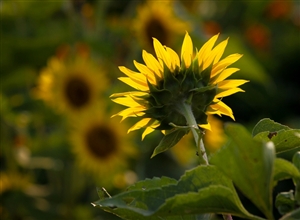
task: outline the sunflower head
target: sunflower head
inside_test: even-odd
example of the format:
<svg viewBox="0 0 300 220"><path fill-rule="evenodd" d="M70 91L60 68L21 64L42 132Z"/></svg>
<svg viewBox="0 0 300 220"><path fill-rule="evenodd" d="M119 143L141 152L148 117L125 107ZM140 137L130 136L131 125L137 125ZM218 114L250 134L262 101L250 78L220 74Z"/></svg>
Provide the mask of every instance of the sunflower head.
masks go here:
<svg viewBox="0 0 300 220"><path fill-rule="evenodd" d="M185 116L182 112L182 108L183 104L188 104L191 108L197 123L200 127L209 129L210 126L207 120L207 115L211 114L226 115L234 119L232 111L226 104L221 101L222 98L243 90L237 87L248 81L245 80L227 80L225 79L238 70L237 68L226 68L230 65L238 60L242 55L238 54L233 54L221 59L228 40L223 41L214 47L218 35L214 36L205 43L200 50L194 52L192 40L187 32L183 42L180 58L175 51L168 47L162 45L157 39L153 39L154 48L157 58L143 50L143 58L146 65L134 61L135 66L140 72L135 72L124 67L120 67L120 70L128 76L119 78L119 79L137 90L132 92L118 93L111 96L115 102L129 107L128 108L116 114L124 118L131 117L139 117L143 118L128 130L130 131L146 127L142 137L156 129L161 130L169 130L175 127L187 126L187 122Z"/></svg>
<svg viewBox="0 0 300 220"><path fill-rule="evenodd" d="M64 52L61 56L52 57L49 61L47 66L42 71L38 80L38 84L35 95L43 100L52 107L60 112L69 113L69 115L77 115L86 111L92 106L99 104L99 96L106 88L107 80L103 70L91 60L89 56L84 51L77 48L77 54L68 54L68 52Z"/></svg>
<svg viewBox="0 0 300 220"><path fill-rule="evenodd" d="M113 120L107 120L105 113L97 108L93 109L93 110L72 121L73 128L70 134L70 138L79 169L83 172L92 177L98 182L105 185L105 187L112 187L114 176L125 171L129 166L128 159L133 159L137 154L137 152L129 138L125 134L123 125L116 127Z"/></svg>
<svg viewBox="0 0 300 220"><path fill-rule="evenodd" d="M186 30L190 29L189 24L179 19L175 14L173 8L173 1L146 1L144 4L137 8L137 16L133 23L133 28L142 44L151 49L152 43L152 37L154 37L164 44L169 45L174 37L174 34L182 33L182 30Z"/></svg>

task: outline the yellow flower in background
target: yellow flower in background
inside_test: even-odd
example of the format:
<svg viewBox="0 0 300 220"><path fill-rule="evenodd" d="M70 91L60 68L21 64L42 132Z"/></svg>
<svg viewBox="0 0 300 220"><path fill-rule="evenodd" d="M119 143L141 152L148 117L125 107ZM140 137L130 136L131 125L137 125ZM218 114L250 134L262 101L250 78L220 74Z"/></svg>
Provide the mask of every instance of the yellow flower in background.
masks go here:
<svg viewBox="0 0 300 220"><path fill-rule="evenodd" d="M143 133L142 138L156 129L161 130L169 130L176 126L187 126L186 117L181 113L181 109L184 103L188 103L191 107L197 124L201 127L206 129L210 129L210 125L207 120L207 115L213 114L222 115L226 115L234 119L233 113L230 107L221 100L225 97L243 91L239 86L247 82L247 80L227 80L225 79L240 69L227 67L243 57L239 54L232 54L222 59L221 58L229 40L227 39L214 46L219 35L215 35L206 42L199 51L194 52L192 40L187 32L182 45L180 57L170 48L162 45L155 37L153 41L156 57L144 51L142 52L143 59L146 65L134 61L135 66L139 72L133 71L123 66L118 68L128 77L121 77L118 79L137 90L135 91L126 92L113 94L111 97L114 102L126 106L126 109L114 115L118 115L125 119L129 117L139 117L142 119L131 127L128 132L142 128L146 128Z"/></svg>
<svg viewBox="0 0 300 220"><path fill-rule="evenodd" d="M32 185L30 176L16 172L1 172L0 175L0 195L5 192L10 190L19 191L25 191L29 187Z"/></svg>
<svg viewBox="0 0 300 220"><path fill-rule="evenodd" d="M216 117L212 115L208 115L208 120L211 126L211 130L207 130L205 133L204 138L204 142L206 150L208 150L208 152L213 153L217 151L219 149L225 144L227 137L224 131L223 126L223 122L219 119Z"/></svg>
<svg viewBox="0 0 300 220"><path fill-rule="evenodd" d="M154 37L159 40L162 44L166 45L170 45L175 34L183 34L185 30L189 30L190 28L189 24L183 21L176 17L174 13L172 1L146 1L144 4L137 8L137 16L134 21L133 24L134 31L136 32L138 38L145 47L152 48L152 38Z"/></svg>
<svg viewBox="0 0 300 220"><path fill-rule="evenodd" d="M72 115L76 115L83 112L93 106L97 104L101 93L107 88L107 80L101 68L97 65L87 56L79 55L78 55L69 59L61 59L54 57L49 60L47 67L43 69L38 80L38 86L36 92L36 96L42 99L54 108L61 112L68 113Z"/></svg>
<svg viewBox="0 0 300 220"><path fill-rule="evenodd" d="M198 159L196 150L193 142L193 138L192 133L188 133L190 134L184 136L177 144L176 147L171 148L170 151L171 154L178 163L180 165L188 168L192 166L193 165L197 164Z"/></svg>
<svg viewBox="0 0 300 220"><path fill-rule="evenodd" d="M128 160L136 156L137 152L133 145L133 141L126 135L125 128L121 125L116 126L117 121L107 118L105 114L98 110L97 111L93 111L73 121L73 127L70 131L70 138L72 146L72 150L74 153L80 169L81 170L90 174L102 183L109 184L111 186L114 175L128 169Z"/></svg>

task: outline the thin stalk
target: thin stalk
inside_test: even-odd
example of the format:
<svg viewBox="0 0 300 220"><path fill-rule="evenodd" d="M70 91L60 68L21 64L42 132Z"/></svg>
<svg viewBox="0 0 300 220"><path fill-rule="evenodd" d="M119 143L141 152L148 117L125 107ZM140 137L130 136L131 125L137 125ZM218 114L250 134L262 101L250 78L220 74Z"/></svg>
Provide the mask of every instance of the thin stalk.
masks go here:
<svg viewBox="0 0 300 220"><path fill-rule="evenodd" d="M196 143L198 156L199 156L200 164L202 164L209 165L208 160L205 148L202 140L203 134L201 130L199 128L194 116L190 105L184 102L181 102L183 103L179 106L178 107L180 112L183 114L187 121L187 123L191 130Z"/></svg>
<svg viewBox="0 0 300 220"><path fill-rule="evenodd" d="M178 105L178 110L183 114L187 121L187 123L191 130L193 134L196 144L199 158L200 164L202 164L209 165L209 164L205 148L202 138L203 137L203 133L199 128L193 113L192 110L191 105L183 101L179 107ZM232 216L229 214L223 214L223 219L226 220L232 220Z"/></svg>

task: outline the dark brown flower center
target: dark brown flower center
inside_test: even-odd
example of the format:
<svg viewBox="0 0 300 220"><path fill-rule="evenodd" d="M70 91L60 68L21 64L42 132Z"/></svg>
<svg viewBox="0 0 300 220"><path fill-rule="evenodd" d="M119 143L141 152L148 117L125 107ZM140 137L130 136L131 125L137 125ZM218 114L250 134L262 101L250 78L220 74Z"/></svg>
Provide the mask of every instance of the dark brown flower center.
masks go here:
<svg viewBox="0 0 300 220"><path fill-rule="evenodd" d="M99 159L105 159L109 157L117 150L118 142L117 138L114 131L110 128L106 126L102 125L97 125L93 127L92 127L87 131L85 139L88 149L93 156Z"/></svg>
<svg viewBox="0 0 300 220"><path fill-rule="evenodd" d="M76 108L80 108L84 106L90 101L91 95L91 90L89 86L86 81L85 81L79 77L73 77L69 79L68 79L65 86L65 90L64 92L67 100L72 107Z"/></svg>
<svg viewBox="0 0 300 220"><path fill-rule="evenodd" d="M146 25L145 30L147 38L147 40L152 47L153 43L153 37L159 40L162 44L163 45L168 45L169 43L169 38L168 31L165 26L160 20L156 18L152 18Z"/></svg>

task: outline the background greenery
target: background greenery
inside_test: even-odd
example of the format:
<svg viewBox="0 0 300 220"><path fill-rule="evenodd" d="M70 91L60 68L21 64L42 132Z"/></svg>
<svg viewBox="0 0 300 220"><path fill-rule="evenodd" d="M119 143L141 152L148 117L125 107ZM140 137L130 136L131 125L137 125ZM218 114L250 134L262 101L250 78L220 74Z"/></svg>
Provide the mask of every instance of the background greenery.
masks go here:
<svg viewBox="0 0 300 220"><path fill-rule="evenodd" d="M141 60L142 49L152 52L143 42L133 29L133 24L139 21L137 8L144 4L144 1L66 1L0 1L1 19L1 55L0 59L1 79L0 83L1 91L0 115L1 119L0 155L1 169L1 196L0 215L7 219L115 219L117 218L93 207L90 203L98 199L96 187L109 188L109 193L114 194L123 190L130 181L121 186L112 182L108 184L88 178L88 172L80 172L68 137L69 128L66 114L58 113L33 95L42 69L47 66L50 58L59 54L60 49L67 45L72 48L81 43L89 50L92 58L101 67L109 81L108 89L101 95L107 109L106 119L118 111L108 97L111 93L123 91L117 77L122 76L117 66L133 67L132 60ZM251 129L260 119L266 117L294 128L300 128L300 90L298 76L300 68L299 64L300 50L300 1L173 1L174 13L179 19L188 23L190 27L189 33L198 48L212 35L220 32L223 39L230 38L226 54L235 52L245 54L236 66L241 69L233 78L249 79L250 83L245 84L242 88L247 92L225 98L225 102L232 108L237 122ZM193 166L180 163L177 157L168 152L150 159L153 150L161 138L159 133L151 134L141 143L140 132L135 132L131 139L139 153L135 158L127 161L128 168L124 173L130 172L132 180L165 176L178 179L186 169ZM185 30L179 30L174 36L174 41L170 47L179 52ZM280 182L275 190L290 189L293 184L289 181ZM35 166L28 167L24 161L38 161L35 159L44 159ZM247 199L241 198L249 209L255 209ZM279 155L290 160L292 152ZM226 122L231 119L223 117L221 121ZM127 128L134 123L133 119Z"/></svg>

